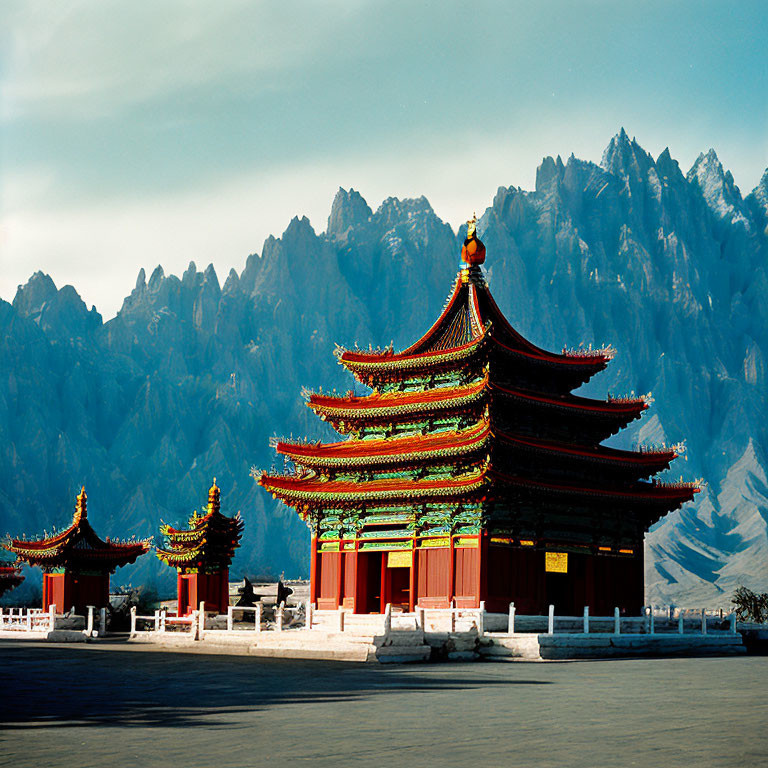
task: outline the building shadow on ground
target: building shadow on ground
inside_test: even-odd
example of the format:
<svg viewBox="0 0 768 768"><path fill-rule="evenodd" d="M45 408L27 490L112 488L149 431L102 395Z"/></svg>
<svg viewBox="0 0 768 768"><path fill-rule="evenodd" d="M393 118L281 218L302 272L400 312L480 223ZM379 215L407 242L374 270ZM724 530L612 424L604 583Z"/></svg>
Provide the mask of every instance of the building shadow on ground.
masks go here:
<svg viewBox="0 0 768 768"><path fill-rule="evenodd" d="M3 661L0 665L0 684L4 693L0 703L0 725L3 729L62 728L96 725L175 728L193 725L222 728L238 726L238 713L251 712L286 704L342 702L402 692L459 691L480 687L550 685L549 681L512 677L501 680L477 673L464 666L460 676L446 675L443 670L455 669L454 665L392 666L262 658L138 649L35 646L18 644L1 645Z"/></svg>

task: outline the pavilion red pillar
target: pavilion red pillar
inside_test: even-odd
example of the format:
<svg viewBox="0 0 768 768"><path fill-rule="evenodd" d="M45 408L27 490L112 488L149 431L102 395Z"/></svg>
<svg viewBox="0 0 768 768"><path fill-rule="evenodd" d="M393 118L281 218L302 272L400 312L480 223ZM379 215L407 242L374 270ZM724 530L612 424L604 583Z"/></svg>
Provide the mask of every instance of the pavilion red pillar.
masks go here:
<svg viewBox="0 0 768 768"><path fill-rule="evenodd" d="M478 602L478 609L481 603L487 599L488 583L488 531L482 530L478 536L477 578Z"/></svg>
<svg viewBox="0 0 768 768"><path fill-rule="evenodd" d="M222 614L227 612L229 604L229 583L228 568L225 568L220 571L219 580L218 613Z"/></svg>
<svg viewBox="0 0 768 768"><path fill-rule="evenodd" d="M318 560L317 555L317 537L312 535L311 542L310 567L310 602L315 605L317 604L318 582L317 564Z"/></svg>

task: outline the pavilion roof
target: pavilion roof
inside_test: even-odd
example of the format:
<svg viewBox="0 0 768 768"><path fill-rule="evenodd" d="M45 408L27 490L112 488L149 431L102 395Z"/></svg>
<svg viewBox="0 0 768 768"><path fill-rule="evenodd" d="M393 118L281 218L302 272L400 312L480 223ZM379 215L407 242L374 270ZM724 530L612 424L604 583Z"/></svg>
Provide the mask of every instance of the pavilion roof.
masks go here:
<svg viewBox="0 0 768 768"><path fill-rule="evenodd" d="M524 477L515 476L491 470L490 475L494 482L503 485L527 489L534 492L575 497L597 497L614 501L621 501L659 506L669 511L692 499L701 490L697 482L685 482L667 483L656 481L648 483L635 483L631 487L619 489L600 488L584 485L574 485L537 481Z"/></svg>
<svg viewBox="0 0 768 768"><path fill-rule="evenodd" d="M656 450L646 450L632 451L617 449L600 445L595 447L538 439L506 433L498 430L494 430L494 436L503 442L520 448L548 454L579 457L615 465L621 465L647 467L654 473L666 468L678 455L675 449L667 448Z"/></svg>
<svg viewBox="0 0 768 768"><path fill-rule="evenodd" d="M19 560L45 567L77 566L111 570L119 566L134 562L139 556L149 551L151 539L132 541L103 540L98 537L87 518L87 498L84 487L77 498L76 508L71 525L62 532L35 540L12 538L4 545L6 549L16 554Z"/></svg>
<svg viewBox="0 0 768 768"><path fill-rule="evenodd" d="M324 420L336 423L346 420L375 420L391 417L433 412L443 410L454 410L477 401L485 396L488 382L487 375L481 379L468 385L440 387L417 391L376 393L363 396L355 396L350 394L343 396L312 393L308 396L307 405Z"/></svg>
<svg viewBox="0 0 768 768"><path fill-rule="evenodd" d="M571 395L558 397L545 395L507 387L493 383L491 387L494 392L526 402L560 409L571 412L578 411L595 414L621 415L628 416L627 422L637 418L648 408L648 397L626 398L610 398L606 400L601 400Z"/></svg>
<svg viewBox="0 0 768 768"><path fill-rule="evenodd" d="M358 503L369 501L382 501L400 499L416 499L420 500L454 498L464 498L481 490L486 482L486 467L482 466L459 476L443 479L414 480L410 479L383 479L359 482L325 480L313 474L309 476L271 475L264 473L258 478L258 483L274 496L293 506L302 505L309 502Z"/></svg>
<svg viewBox="0 0 768 768"><path fill-rule="evenodd" d="M580 458L613 466L644 469L653 474L666 468L679 454L673 449L629 451L602 446L585 446L512 434L491 427L490 419L486 416L471 426L463 429L397 437L360 440L354 439L331 443L286 441L274 441L273 447L299 466L331 469L335 468L382 467L449 460L486 450L491 450L495 444L512 446L520 450L530 451L554 458Z"/></svg>
<svg viewBox="0 0 768 768"><path fill-rule="evenodd" d="M362 396L309 393L306 405L342 433L354 432L359 425L390 420L400 421L407 417L459 410L487 400L489 396L500 395L534 407L561 410L564 414L601 417L615 423L617 429L638 418L648 406L648 397L599 400L571 395L559 396L540 394L507 387L491 382L487 371L483 378L467 385L436 387L419 391L374 393Z"/></svg>
<svg viewBox="0 0 768 768"><path fill-rule="evenodd" d="M209 490L207 513L202 515L195 512L189 517L187 529L176 529L167 524L162 524L160 530L167 543L167 547L156 547L156 554L160 560L173 567L182 567L191 563L225 566L229 565L242 536L244 525L239 513L234 517L227 517L220 512L220 490L215 480Z"/></svg>
<svg viewBox="0 0 768 768"><path fill-rule="evenodd" d="M274 446L278 453L285 455L297 464L308 467L342 467L392 465L404 462L427 462L458 457L481 450L488 444L490 436L490 423L485 419L464 429L401 437L360 440L349 440L333 443L304 443L289 441L277 441Z"/></svg>
<svg viewBox="0 0 768 768"><path fill-rule="evenodd" d="M547 351L531 343L513 328L498 307L482 277L478 267L459 271L452 291L441 314L429 330L411 346L400 352L389 349L365 352L338 347L336 352L339 362L364 381L371 376L389 371L406 372L460 362L470 357L489 341L502 351L550 366L585 369L588 376L604 368L614 354L612 349L564 351L558 354Z"/></svg>

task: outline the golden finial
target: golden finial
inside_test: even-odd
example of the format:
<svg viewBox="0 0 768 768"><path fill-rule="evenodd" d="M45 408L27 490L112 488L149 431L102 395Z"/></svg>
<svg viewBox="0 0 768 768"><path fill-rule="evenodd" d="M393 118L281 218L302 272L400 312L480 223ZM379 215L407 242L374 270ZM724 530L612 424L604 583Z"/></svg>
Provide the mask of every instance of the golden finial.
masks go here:
<svg viewBox="0 0 768 768"><path fill-rule="evenodd" d="M72 522L75 524L79 523L81 519L87 519L87 496L84 485L83 485L80 492L77 497L75 514Z"/></svg>
<svg viewBox="0 0 768 768"><path fill-rule="evenodd" d="M210 513L214 511L218 512L220 508L220 490L216 483L216 479L214 476L212 485L209 490L208 499L208 512Z"/></svg>
<svg viewBox="0 0 768 768"><path fill-rule="evenodd" d="M477 221L476 212L473 212L473 218L467 221L467 233L466 238L472 238L476 233L476 227Z"/></svg>
<svg viewBox="0 0 768 768"><path fill-rule="evenodd" d="M474 266L482 264L485 259L485 246L476 234L477 224L477 219L476 212L473 212L473 218L467 221L467 231L466 238L462 247L461 256L462 260L469 266ZM468 280L468 275L463 276Z"/></svg>

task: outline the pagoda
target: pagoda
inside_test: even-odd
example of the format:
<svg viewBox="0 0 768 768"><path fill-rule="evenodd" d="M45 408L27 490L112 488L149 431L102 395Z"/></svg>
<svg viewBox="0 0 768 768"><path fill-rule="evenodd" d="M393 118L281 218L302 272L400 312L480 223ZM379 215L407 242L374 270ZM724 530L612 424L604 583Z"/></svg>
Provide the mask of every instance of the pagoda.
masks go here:
<svg viewBox="0 0 768 768"><path fill-rule="evenodd" d="M337 347L337 360L372 392L362 396L305 392L308 407L347 439L329 443L274 439L273 447L289 461L288 473L256 473L260 485L298 512L311 530L311 600L326 610L340 606L357 613L382 612L387 604L413 611L415 607L478 607L483 601L489 611L505 611L512 601L520 613L544 614L551 603L561 615L580 614L587 605L593 614L637 612L644 603L644 533L659 518L693 498L698 489L694 483L669 484L650 479L678 456L675 449L625 451L601 444L645 412L650 397L590 399L571 392L605 368L614 355L611 349L551 353L530 343L511 326L494 301L482 274L485 251L471 220L461 254L463 262L444 310L426 334L405 350L359 351Z"/></svg>
<svg viewBox="0 0 768 768"><path fill-rule="evenodd" d="M62 613L74 607L77 613L84 613L87 606L104 607L109 605L109 577L117 567L135 562L138 557L148 551L151 544L150 540L117 541L98 537L87 518L87 496L84 486L77 497L75 511L71 525L62 532L32 540L12 539L3 546L17 555L18 561L43 568L43 609L47 611L52 604L57 612Z"/></svg>
<svg viewBox="0 0 768 768"><path fill-rule="evenodd" d="M226 614L229 603L229 567L235 551L239 544L244 525L239 513L233 518L227 517L220 512L220 491L215 479L209 491L206 515L200 515L195 511L189 519L187 529L176 529L164 523L160 529L166 543L164 548L157 548L157 556L163 562L177 570L178 615L188 615L203 602L207 611Z"/></svg>

